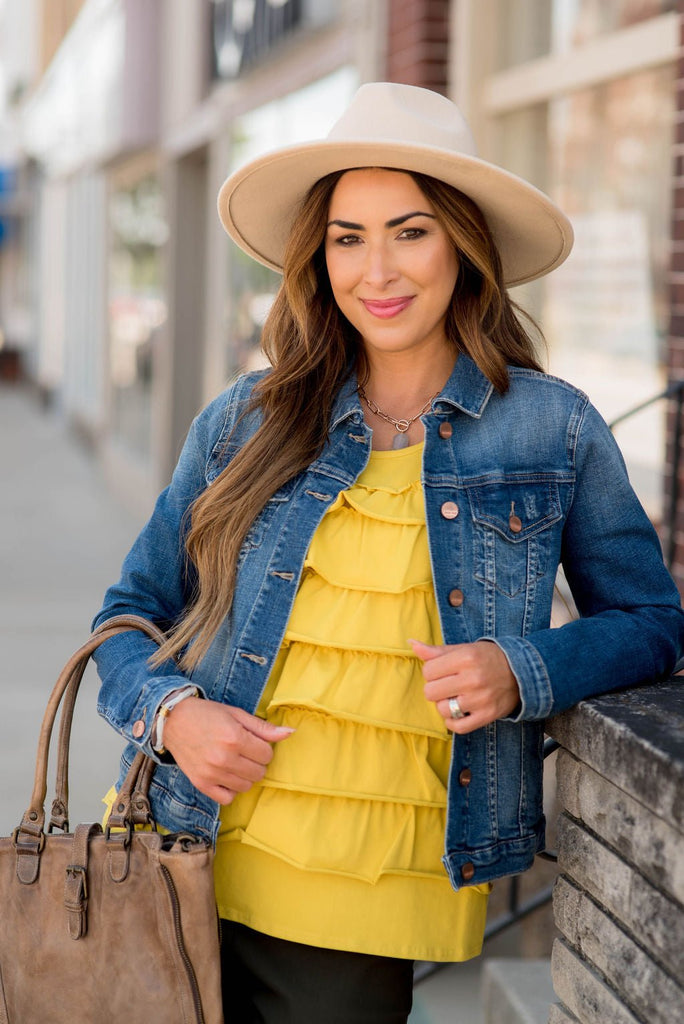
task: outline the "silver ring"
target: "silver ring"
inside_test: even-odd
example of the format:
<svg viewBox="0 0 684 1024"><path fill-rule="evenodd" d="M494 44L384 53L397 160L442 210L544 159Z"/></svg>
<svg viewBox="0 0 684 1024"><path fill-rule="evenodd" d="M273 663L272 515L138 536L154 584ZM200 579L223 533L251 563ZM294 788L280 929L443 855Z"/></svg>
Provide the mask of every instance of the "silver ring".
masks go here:
<svg viewBox="0 0 684 1024"><path fill-rule="evenodd" d="M465 716L465 712L463 712L456 697L448 698L448 704L450 715L452 719L459 719Z"/></svg>

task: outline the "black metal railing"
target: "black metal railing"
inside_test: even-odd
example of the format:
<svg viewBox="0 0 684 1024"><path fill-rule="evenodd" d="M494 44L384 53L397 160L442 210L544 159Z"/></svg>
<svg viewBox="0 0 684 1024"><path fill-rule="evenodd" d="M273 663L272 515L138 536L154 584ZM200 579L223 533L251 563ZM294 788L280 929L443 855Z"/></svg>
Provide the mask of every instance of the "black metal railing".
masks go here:
<svg viewBox="0 0 684 1024"><path fill-rule="evenodd" d="M671 448L668 509L662 524L667 542L663 551L666 563L671 570L674 563L676 548L676 532L677 510L680 492L679 472L682 444L682 414L684 410L684 380L671 382L665 390L642 402L612 420L609 424L610 430L659 402L674 399L674 421ZM553 884L544 887L525 900L521 900L520 875L508 878L509 889L507 910L485 925L484 943L499 935L551 901L553 890ZM450 963L422 963L415 965L414 985L420 984ZM548 737L544 744L544 759L553 753L560 744ZM556 862L557 854L553 851L542 851L537 857Z"/></svg>
<svg viewBox="0 0 684 1024"><path fill-rule="evenodd" d="M684 407L684 380L670 382L666 389L634 407L612 420L609 424L611 430L646 409L661 401L674 399L674 421L671 450L669 481L669 499L667 511L662 524L666 540L664 555L667 566L671 570L674 563L676 551L676 533L677 509L680 493L679 472L682 443L682 414Z"/></svg>

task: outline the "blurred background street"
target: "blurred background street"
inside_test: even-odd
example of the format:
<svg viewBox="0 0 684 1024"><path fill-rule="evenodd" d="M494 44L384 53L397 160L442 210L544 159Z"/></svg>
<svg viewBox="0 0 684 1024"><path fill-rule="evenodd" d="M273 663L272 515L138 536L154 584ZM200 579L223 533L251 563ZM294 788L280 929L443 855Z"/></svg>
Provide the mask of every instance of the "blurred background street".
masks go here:
<svg viewBox="0 0 684 1024"><path fill-rule="evenodd" d="M22 388L0 385L0 479L3 485L0 506L0 564L3 570L0 591L0 647L2 651L0 733L0 832L7 835L18 823L30 800L39 727L47 699L61 667L73 651L86 640L106 587L116 577L121 561L138 527L135 517L125 511L104 484L94 460L63 424ZM95 713L97 678L93 670L83 682L72 743L72 822L98 819L101 811L100 798L116 778L121 744L118 737Z"/></svg>
<svg viewBox="0 0 684 1024"><path fill-rule="evenodd" d="M361 82L390 79L430 88L454 98L471 122L481 155L536 183L563 207L575 225L576 247L565 265L550 277L514 291L514 297L542 324L548 368L585 390L609 422L684 379L684 0L179 0L0 0L0 706L0 826L4 835L17 824L30 796L39 719L61 663L84 638L107 585L169 476L191 418L238 371L261 364L259 332L278 285L278 275L247 259L224 235L216 215L216 192L229 171L263 151L324 135ZM669 400L658 400L615 430L637 491L662 538L674 576L684 586L684 500L680 495L678 415ZM74 738L72 822L99 817L99 799L116 772L120 741L94 714L96 679L86 677ZM412 1024L490 1024L479 995L483 960L443 971L418 988ZM531 988L538 996L537 1015L514 1019L546 1023L548 961L555 932L549 904L487 945L484 961L503 956L543 962ZM556 868L542 861L522 883L523 900L549 888ZM508 911L508 883L500 884L492 897L491 920ZM548 811L554 821L553 766L548 762Z"/></svg>

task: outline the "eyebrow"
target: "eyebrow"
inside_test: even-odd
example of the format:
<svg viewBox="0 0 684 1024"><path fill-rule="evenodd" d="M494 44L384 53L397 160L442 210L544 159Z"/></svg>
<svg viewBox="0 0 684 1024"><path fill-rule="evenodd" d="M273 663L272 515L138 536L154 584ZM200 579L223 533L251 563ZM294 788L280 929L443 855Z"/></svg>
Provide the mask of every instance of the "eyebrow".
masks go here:
<svg viewBox="0 0 684 1024"><path fill-rule="evenodd" d="M385 225L386 228L393 228L401 225L411 218L420 216L432 219L436 219L435 215L422 211L414 211L388 221ZM335 225L348 230L364 230L363 225L357 223L335 219L328 222L328 227Z"/></svg>

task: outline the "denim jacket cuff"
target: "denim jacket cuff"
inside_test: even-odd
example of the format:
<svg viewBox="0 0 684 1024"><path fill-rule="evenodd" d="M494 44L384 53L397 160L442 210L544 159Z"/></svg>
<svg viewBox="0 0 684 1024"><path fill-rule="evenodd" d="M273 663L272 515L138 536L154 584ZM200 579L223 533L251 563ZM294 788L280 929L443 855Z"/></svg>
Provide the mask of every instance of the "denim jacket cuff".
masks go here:
<svg viewBox="0 0 684 1024"><path fill-rule="evenodd" d="M152 748L153 730L156 715L162 703L175 691L188 685L189 679L183 675L173 676L153 677L144 686L128 720L119 725L119 730L124 738L157 763L174 763L172 758L166 754L161 756ZM198 695L206 699L206 694L202 687L197 686Z"/></svg>
<svg viewBox="0 0 684 1024"><path fill-rule="evenodd" d="M550 715L553 707L553 694L550 680L545 664L538 651L528 639L511 636L495 638L489 637L484 638L496 644L505 655L517 682L520 694L520 703L513 713L503 720L515 722L544 719Z"/></svg>

